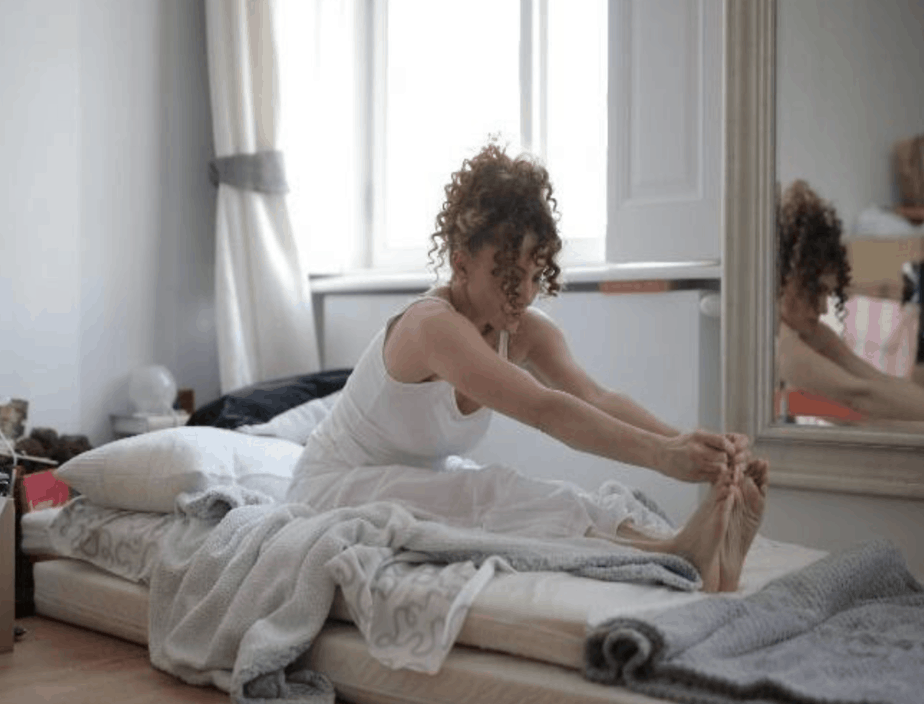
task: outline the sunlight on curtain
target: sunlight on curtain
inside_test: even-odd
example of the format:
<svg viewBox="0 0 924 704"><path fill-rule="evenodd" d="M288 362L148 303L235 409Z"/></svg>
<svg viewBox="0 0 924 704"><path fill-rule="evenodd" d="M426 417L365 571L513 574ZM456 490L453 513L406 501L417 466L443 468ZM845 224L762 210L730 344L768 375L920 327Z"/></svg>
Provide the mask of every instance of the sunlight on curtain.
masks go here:
<svg viewBox="0 0 924 704"><path fill-rule="evenodd" d="M268 379L317 371L320 365L311 293L290 218L286 194L219 182L216 197L215 256L216 324L222 393ZM279 115L275 3L251 3L246 0L210 0L205 4L209 79L215 153L218 159L278 151L277 127Z"/></svg>
<svg viewBox="0 0 924 704"><path fill-rule="evenodd" d="M361 254L358 250L362 219L360 172L358 165L362 145L356 110L359 73L355 43L357 3L337 0L280 0L279 61L281 109L279 141L286 158L287 175L290 188L289 205L292 224L306 269L312 272L336 272L359 266Z"/></svg>

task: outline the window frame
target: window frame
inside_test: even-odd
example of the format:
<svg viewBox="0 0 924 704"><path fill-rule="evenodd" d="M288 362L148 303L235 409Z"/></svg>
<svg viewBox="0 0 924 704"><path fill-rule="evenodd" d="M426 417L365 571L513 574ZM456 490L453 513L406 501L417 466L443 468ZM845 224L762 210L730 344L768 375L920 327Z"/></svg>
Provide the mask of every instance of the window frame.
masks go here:
<svg viewBox="0 0 924 704"><path fill-rule="evenodd" d="M362 214L350 263L352 271L403 272L422 270L428 248L426 241L418 248L401 249L389 247L384 237L376 237L375 233L384 231L386 206L384 189L379 186L384 183L387 156L386 152L387 48L388 0L361 0L361 8L357 15L356 47L359 72L357 104L360 115L358 139L361 145L360 179ZM545 162L548 131L548 0L520 0L519 68L520 84L520 140L525 150ZM567 239L560 260L564 266L602 265L605 260L607 227L595 236L572 237ZM608 204L603 203L602 208L607 212Z"/></svg>

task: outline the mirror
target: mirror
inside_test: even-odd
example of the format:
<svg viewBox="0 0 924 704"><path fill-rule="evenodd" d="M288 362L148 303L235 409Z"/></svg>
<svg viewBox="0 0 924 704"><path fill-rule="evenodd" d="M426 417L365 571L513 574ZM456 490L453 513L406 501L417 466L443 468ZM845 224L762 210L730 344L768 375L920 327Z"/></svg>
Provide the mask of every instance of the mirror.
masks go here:
<svg viewBox="0 0 924 704"><path fill-rule="evenodd" d="M924 257L924 171L917 137L924 132L924 51L920 30L924 23L924 4L911 0L777 0L775 104L776 180L782 191L776 219L778 296L775 309L781 318L775 337L773 416L776 423L825 427L842 426L924 433L924 343L918 351L921 311L920 264Z"/></svg>
<svg viewBox="0 0 924 704"><path fill-rule="evenodd" d="M917 257L872 229L861 239L864 209L878 207L888 214L900 202L891 158L895 142L924 132L924 99L919 88L924 82L924 49L920 46L921 4L912 0L888 0L871 4L862 0L758 0L726 3L726 139L723 319L724 418L727 429L750 434L756 452L772 461L774 484L793 487L924 498L924 433L893 425L854 422L796 423L780 412L777 344L778 282L777 195L799 178L830 204L842 221L842 242L870 240L876 255L849 245L859 275L847 298L888 299L899 294L869 270L876 258L898 268ZM856 341L862 356L876 352L865 338ZM857 310L851 324L860 329ZM896 33L908 38L897 42Z"/></svg>

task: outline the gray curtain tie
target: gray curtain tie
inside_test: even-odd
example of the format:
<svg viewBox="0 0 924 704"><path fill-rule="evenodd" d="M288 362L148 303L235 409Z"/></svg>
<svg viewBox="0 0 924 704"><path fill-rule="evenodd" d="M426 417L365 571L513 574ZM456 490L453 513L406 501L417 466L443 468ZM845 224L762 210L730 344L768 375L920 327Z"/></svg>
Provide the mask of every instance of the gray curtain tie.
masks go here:
<svg viewBox="0 0 924 704"><path fill-rule="evenodd" d="M251 154L238 154L213 159L209 163L209 178L212 184L217 187L221 183L240 189L267 193L286 194L289 189L286 181L283 154L280 150L258 152Z"/></svg>

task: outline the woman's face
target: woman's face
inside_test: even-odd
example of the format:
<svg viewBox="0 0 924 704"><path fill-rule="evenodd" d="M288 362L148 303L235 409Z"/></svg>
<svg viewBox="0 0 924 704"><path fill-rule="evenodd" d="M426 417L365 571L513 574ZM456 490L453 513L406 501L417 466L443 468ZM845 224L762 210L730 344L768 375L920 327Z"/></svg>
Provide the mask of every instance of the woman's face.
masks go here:
<svg viewBox="0 0 924 704"><path fill-rule="evenodd" d="M535 263L530 255L536 241L534 235L528 235L524 240L517 264L524 273L518 287L516 300L512 306L502 288L502 276L491 274L497 265L494 258L499 248L493 245L487 245L474 255L463 255L464 283L468 303L471 309L464 313L480 328L487 324L496 330L505 329L512 333L516 332L521 317L526 308L533 302L541 287L541 275L544 269L544 262Z"/></svg>
<svg viewBox="0 0 924 704"><path fill-rule="evenodd" d="M819 322L819 318L828 312L828 298L837 286L837 276L833 271L821 275L819 282L819 292L813 297L801 284L795 277L790 277L783 286L780 304L781 318L788 326L798 332L807 333L812 332Z"/></svg>

